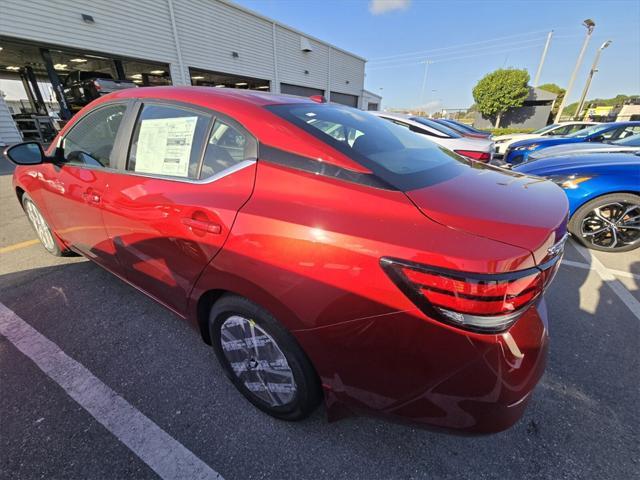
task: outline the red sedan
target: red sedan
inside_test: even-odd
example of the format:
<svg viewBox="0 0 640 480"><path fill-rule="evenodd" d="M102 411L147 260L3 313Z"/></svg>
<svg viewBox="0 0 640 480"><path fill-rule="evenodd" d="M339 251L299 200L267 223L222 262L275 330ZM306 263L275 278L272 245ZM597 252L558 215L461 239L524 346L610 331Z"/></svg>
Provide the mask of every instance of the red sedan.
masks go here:
<svg viewBox="0 0 640 480"><path fill-rule="evenodd" d="M252 404L278 418L296 421L309 415L323 398L330 420L361 411L461 431L494 433L517 422L544 370L548 336L544 293L559 263L566 231L567 201L563 191L553 183L469 161L400 126L352 108L305 99L256 92L198 88L157 87L126 90L105 96L88 105L66 126L45 153L37 143L25 143L9 148L5 154L18 165L14 174L15 192L45 248L54 255L81 253L190 322L213 348L227 376Z"/></svg>

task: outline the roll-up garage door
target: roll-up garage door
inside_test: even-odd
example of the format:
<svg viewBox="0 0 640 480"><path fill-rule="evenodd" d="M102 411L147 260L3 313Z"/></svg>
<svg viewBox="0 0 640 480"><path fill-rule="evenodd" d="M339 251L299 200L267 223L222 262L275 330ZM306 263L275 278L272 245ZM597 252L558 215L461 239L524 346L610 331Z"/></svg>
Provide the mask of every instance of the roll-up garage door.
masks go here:
<svg viewBox="0 0 640 480"><path fill-rule="evenodd" d="M333 102L338 103L357 108L358 104L358 96L347 94L336 92L330 92L330 101Z"/></svg>
<svg viewBox="0 0 640 480"><path fill-rule="evenodd" d="M280 85L280 90L282 94L286 94L299 96L304 97L309 97L317 95L324 95L324 90L307 87L290 84L282 83Z"/></svg>

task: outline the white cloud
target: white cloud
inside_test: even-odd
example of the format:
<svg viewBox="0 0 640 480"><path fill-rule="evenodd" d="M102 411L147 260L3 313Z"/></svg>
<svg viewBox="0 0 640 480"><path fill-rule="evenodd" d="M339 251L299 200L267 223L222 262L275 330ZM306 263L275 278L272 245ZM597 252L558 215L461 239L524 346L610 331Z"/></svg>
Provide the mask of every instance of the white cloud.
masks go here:
<svg viewBox="0 0 640 480"><path fill-rule="evenodd" d="M369 10L371 14L375 15L379 15L387 13L392 11L399 10L406 10L409 6L412 0L370 0L369 5Z"/></svg>
<svg viewBox="0 0 640 480"><path fill-rule="evenodd" d="M441 100L432 100L420 105L413 107L412 110L421 111L427 112L427 113L431 114L442 110L443 105Z"/></svg>

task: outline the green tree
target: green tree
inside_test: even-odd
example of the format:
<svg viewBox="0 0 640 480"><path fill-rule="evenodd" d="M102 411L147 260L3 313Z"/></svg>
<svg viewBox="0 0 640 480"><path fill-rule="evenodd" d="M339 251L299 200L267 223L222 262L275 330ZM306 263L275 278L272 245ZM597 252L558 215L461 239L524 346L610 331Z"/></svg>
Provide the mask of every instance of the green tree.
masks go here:
<svg viewBox="0 0 640 480"><path fill-rule="evenodd" d="M529 75L526 70L514 69L499 69L484 76L476 85L473 90L473 96L479 112L486 116L496 119L495 128L499 127L501 116L511 108L516 108L522 106L529 93L528 87Z"/></svg>
<svg viewBox="0 0 640 480"><path fill-rule="evenodd" d="M558 95L553 106L551 113L551 117L555 119L557 112L566 92L566 90L553 83L547 83L549 84L544 84L538 87L539 89L547 91Z"/></svg>

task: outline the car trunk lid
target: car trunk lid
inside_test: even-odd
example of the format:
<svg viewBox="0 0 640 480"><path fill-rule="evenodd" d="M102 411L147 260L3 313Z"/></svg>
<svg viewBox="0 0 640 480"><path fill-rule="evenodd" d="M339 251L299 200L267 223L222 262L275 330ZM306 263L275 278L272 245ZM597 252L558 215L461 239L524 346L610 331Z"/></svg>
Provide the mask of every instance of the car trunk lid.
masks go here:
<svg viewBox="0 0 640 480"><path fill-rule="evenodd" d="M565 237L568 212L568 202L563 191L553 183L542 179L479 164L473 164L471 168L460 169L458 175L429 186L409 191L405 193L425 216L445 226L529 250L537 263L542 263L552 254L554 245Z"/></svg>

